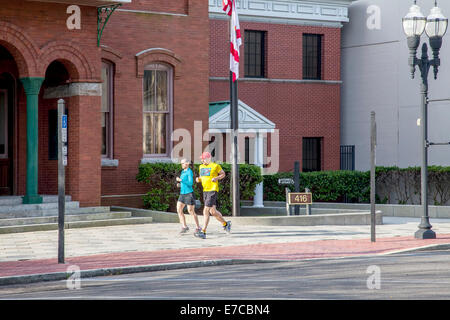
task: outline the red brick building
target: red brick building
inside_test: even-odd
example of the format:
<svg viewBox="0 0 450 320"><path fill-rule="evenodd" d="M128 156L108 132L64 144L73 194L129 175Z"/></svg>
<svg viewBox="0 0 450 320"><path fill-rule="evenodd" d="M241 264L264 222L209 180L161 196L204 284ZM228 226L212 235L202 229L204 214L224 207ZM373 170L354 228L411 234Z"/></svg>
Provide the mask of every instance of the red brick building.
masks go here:
<svg viewBox="0 0 450 320"><path fill-rule="evenodd" d="M314 1L314 3L301 1L256 1L249 0L237 2L243 44L240 51L240 78L238 86L239 99L273 122L279 131L279 171L291 171L296 160L300 161L300 168L305 171L311 170L338 170L340 165L340 44L342 23L348 22L347 7L352 1ZM210 4L210 102L229 100L228 68L228 23L221 11L221 0L212 0Z"/></svg>
<svg viewBox="0 0 450 320"><path fill-rule="evenodd" d="M68 120L68 163L66 169L66 193L83 206L116 205L141 206L146 187L135 180L140 163L171 160L176 142L170 138L174 130L181 129L193 135L196 130L194 121L200 121L205 131L209 120L208 103L229 99L228 66L228 34L226 17L221 8L222 0L0 0L0 194L24 196L24 203L40 203L42 194L57 194L56 112L58 100L64 98ZM241 48L241 78L239 82L239 98L280 131L280 171L291 170L295 159L308 164L306 169L339 169L340 27L347 19L347 6L352 0L308 1L292 0L242 0L237 2L245 44ZM193 147L187 156L196 159L198 151ZM200 150L208 142L200 141Z"/></svg>
<svg viewBox="0 0 450 320"><path fill-rule="evenodd" d="M162 161L168 158L173 144L170 140L170 132L179 127L191 129L194 119L208 122L208 29L203 27L208 24L208 4L202 0L84 0L56 1L0 0L0 153L0 189L2 194L25 195L23 203L39 203L41 194L57 194L57 169L55 112L58 99L65 99L68 118L68 164L66 168L66 193L83 206L120 203L140 202L140 196L128 196L145 193L145 187L137 183L135 178L139 164L154 159ZM123 4L113 12L116 4ZM98 24L99 14L103 23Z"/></svg>

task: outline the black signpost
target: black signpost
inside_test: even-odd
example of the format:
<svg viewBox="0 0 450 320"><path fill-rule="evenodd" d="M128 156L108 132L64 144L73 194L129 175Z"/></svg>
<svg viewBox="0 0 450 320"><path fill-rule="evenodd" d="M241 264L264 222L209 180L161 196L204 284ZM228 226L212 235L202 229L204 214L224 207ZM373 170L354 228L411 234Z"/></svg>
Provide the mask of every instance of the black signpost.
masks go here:
<svg viewBox="0 0 450 320"><path fill-rule="evenodd" d="M308 188L305 188L305 192L300 192L300 166L299 161L294 161L294 179L288 178L284 178L278 179L278 184L283 185L294 185L295 192L291 192L289 188L285 186L286 202L286 207L287 215L290 217L292 205L294 208L294 214L299 216L300 212L299 205L306 205L306 215L311 215L312 194Z"/></svg>
<svg viewBox="0 0 450 320"><path fill-rule="evenodd" d="M295 161L294 164L294 191L296 192L300 192L300 165L299 161ZM295 206L294 209L294 213L295 215L299 215L300 214L300 210L299 206Z"/></svg>
<svg viewBox="0 0 450 320"><path fill-rule="evenodd" d="M67 115L64 114L65 108L65 101L61 98L58 102L58 124L57 128L58 132L58 263L65 264L65 238L64 234L65 212L65 167L67 164Z"/></svg>
<svg viewBox="0 0 450 320"><path fill-rule="evenodd" d="M370 204L371 212L371 243L376 241L376 223L375 200L375 194L376 182L375 177L376 155L376 122L375 113L373 110L371 113L371 154L370 159L371 157L370 181L370 200L371 206Z"/></svg>

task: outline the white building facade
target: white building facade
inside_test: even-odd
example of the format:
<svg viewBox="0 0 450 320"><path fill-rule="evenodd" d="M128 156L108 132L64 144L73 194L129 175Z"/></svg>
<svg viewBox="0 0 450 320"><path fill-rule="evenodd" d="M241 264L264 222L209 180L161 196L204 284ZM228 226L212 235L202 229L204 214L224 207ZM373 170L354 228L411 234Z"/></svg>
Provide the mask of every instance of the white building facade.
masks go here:
<svg viewBox="0 0 450 320"><path fill-rule="evenodd" d="M377 134L376 165L381 166L397 166L402 168L421 165L421 132L418 123L421 102L420 89L421 78L419 68L416 69L415 79L411 79L408 62L409 52L402 26L402 19L407 13L414 1L410 0L360 0L353 3L349 8L350 23L343 25L342 42L342 54L341 137L341 145L355 145L355 170L366 170L370 169L370 111L376 111ZM428 115L428 141L433 142L450 142L450 101L442 101L429 104ZM443 39L443 43L440 53L441 65L436 81L431 70L429 76L429 99L450 99L450 37L448 33ZM450 166L450 146L431 146L429 150L429 165L437 165ZM434 1L417 1L423 13L426 17L434 5ZM450 17L450 1L437 1L445 16ZM424 32L420 41L428 43L428 38ZM420 46L417 55L419 59L422 51ZM432 57L431 48L427 54Z"/></svg>

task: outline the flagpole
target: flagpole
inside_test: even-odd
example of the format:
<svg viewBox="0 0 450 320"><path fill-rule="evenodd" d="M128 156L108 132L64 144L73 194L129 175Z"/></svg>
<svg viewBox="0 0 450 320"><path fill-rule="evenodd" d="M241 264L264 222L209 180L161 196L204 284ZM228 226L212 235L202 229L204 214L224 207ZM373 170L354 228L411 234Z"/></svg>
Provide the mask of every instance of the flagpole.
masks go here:
<svg viewBox="0 0 450 320"><path fill-rule="evenodd" d="M238 153L238 128L239 130L238 121L238 101L237 80L233 82L233 74L230 70L230 105L231 125L232 153L232 216L240 216L240 201L239 178Z"/></svg>
<svg viewBox="0 0 450 320"><path fill-rule="evenodd" d="M230 123L231 135L230 135L232 147L231 172L232 173L231 182L232 210L232 216L240 216L240 201L239 178L238 151L238 99L237 82L239 71L239 47L241 44L240 33L240 29L234 0L223 0L223 9L230 17L229 23L230 51L230 114Z"/></svg>

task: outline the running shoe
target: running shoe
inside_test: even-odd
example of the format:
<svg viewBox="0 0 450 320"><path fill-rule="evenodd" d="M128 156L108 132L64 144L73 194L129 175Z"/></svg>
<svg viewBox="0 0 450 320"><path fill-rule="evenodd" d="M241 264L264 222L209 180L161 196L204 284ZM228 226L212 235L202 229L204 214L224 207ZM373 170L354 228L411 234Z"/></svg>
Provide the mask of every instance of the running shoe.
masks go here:
<svg viewBox="0 0 450 320"><path fill-rule="evenodd" d="M231 231L231 221L227 221L227 224L223 227L224 231L226 231L228 233L232 232Z"/></svg>
<svg viewBox="0 0 450 320"><path fill-rule="evenodd" d="M184 234L188 232L189 231L189 227L182 227L180 232L178 233L180 234Z"/></svg>
<svg viewBox="0 0 450 320"><path fill-rule="evenodd" d="M198 231L194 233L194 236L199 238L206 239L206 233L201 230L198 230Z"/></svg>

